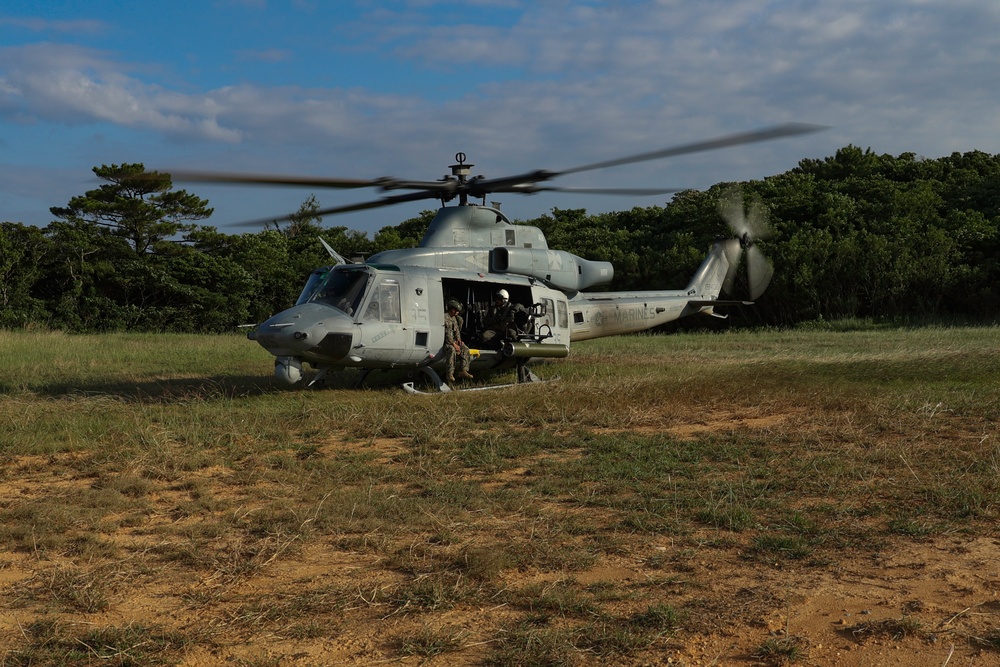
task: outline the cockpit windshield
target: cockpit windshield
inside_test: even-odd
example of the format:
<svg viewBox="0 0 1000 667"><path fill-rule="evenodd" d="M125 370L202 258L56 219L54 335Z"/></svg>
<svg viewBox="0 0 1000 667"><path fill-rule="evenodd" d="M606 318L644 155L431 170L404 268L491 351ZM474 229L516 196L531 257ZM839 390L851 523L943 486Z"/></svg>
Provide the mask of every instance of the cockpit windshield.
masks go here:
<svg viewBox="0 0 1000 667"><path fill-rule="evenodd" d="M322 267L324 268L315 269L310 275L297 300L295 305L300 305L308 302L310 298L327 277L333 267Z"/></svg>
<svg viewBox="0 0 1000 667"><path fill-rule="evenodd" d="M309 302L320 303L334 307L352 316L357 310L362 300L371 273L367 267L352 265L347 266L341 265L324 272L320 270L312 273L298 300L297 305Z"/></svg>

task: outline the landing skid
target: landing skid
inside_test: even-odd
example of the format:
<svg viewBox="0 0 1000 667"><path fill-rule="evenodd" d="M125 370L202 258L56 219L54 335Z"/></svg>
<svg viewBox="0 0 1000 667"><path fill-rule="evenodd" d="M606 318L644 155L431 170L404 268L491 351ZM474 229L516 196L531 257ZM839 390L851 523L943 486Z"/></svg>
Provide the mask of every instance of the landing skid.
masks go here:
<svg viewBox="0 0 1000 667"><path fill-rule="evenodd" d="M429 367L423 367L419 369L426 374L437 388L438 392L427 392L416 389L413 382L405 382L401 386L407 393L424 395L455 392L468 392L485 391L518 386L522 384L549 382L541 380L523 364L519 363L517 368L518 378L517 382L511 383L454 389L442 380L437 372Z"/></svg>
<svg viewBox="0 0 1000 667"><path fill-rule="evenodd" d="M451 392L452 390L447 383L445 383L434 369L428 366L424 366L419 369L422 372L430 378L432 382L439 392L444 393ZM403 384L404 389L411 393L426 393L415 390L413 382L407 382Z"/></svg>
<svg viewBox="0 0 1000 667"><path fill-rule="evenodd" d="M409 394L422 395L438 395L445 392L454 393L477 392L522 386L522 383L512 383L455 389L449 387L439 392L427 391L423 391L416 389L413 382L406 382L401 385L404 390ZM552 381L550 380L538 380L537 383L542 384ZM559 378L552 378L554 380Z"/></svg>

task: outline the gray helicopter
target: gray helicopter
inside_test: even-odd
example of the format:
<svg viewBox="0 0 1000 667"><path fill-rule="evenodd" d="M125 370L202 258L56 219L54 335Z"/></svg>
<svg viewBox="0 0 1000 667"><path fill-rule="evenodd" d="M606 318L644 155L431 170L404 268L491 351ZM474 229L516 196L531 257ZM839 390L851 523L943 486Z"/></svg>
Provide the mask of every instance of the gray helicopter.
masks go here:
<svg viewBox="0 0 1000 667"><path fill-rule="evenodd" d="M305 364L318 371L309 384L320 382L330 370L359 369L365 375L374 370L399 369L425 373L441 392L451 390L443 380L446 304L455 301L462 305L462 339L470 349L473 372L516 368L518 383L538 380L526 365L530 359L567 357L574 341L644 331L689 315L702 314L719 316L714 307L754 302L719 299L731 285L742 254L746 251L750 299L757 299L768 285L774 270L753 242L767 231L760 210L752 206L746 214L739 197L733 197L721 210L736 237L715 242L686 288L677 290L586 293L586 289L611 282L615 269L609 262L588 260L548 246L540 228L512 223L499 209L484 204L487 194L551 191L636 195L671 193L678 189L559 188L544 184L558 176L796 135L823 129L815 125L787 124L558 171L538 170L504 178L470 177L472 166L460 152L449 176L437 181L411 181L387 178L373 180L201 173L174 174L178 180L231 183L413 190L365 202L320 210L314 215L323 216L427 199L440 199L441 206L417 248L382 251L361 263L349 263L322 240L334 263L312 271L295 305L258 324L248 335L275 357L275 377L284 384L295 385L303 381ZM519 315L500 335L486 340L486 319L501 290ZM403 386L414 392L412 381Z"/></svg>

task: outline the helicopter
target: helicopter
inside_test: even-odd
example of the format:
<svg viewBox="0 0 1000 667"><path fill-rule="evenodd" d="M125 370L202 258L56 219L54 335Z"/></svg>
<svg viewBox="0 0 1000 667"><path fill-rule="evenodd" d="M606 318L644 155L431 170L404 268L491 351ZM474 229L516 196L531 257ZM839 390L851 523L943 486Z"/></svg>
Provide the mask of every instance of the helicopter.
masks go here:
<svg viewBox="0 0 1000 667"><path fill-rule="evenodd" d="M552 179L577 173L814 132L823 126L790 123L556 171L536 170L502 178L473 176L465 154L459 152L448 176L430 182L390 178L358 179L194 172L174 173L178 180L237 184L318 186L343 189L376 188L383 192L411 191L353 204L314 211L318 217L435 198L442 203L417 248L384 250L360 262L349 262L320 238L333 262L311 272L295 304L252 328L247 335L274 356L274 375L282 385L300 385L306 376L305 364L317 371L309 386L322 381L330 371L356 369L362 372L360 384L371 371L394 369L426 374L440 392L453 390L440 376L445 367L445 312L448 303L459 302L463 315L462 338L471 351L470 369L477 372L517 368L517 384L540 380L528 368L529 360L567 358L572 343L594 338L640 332L695 314L723 317L715 307L752 304L768 286L774 270L754 242L768 233L758 207L745 212L737 196L721 209L735 236L715 242L684 290L586 292L590 288L611 283L615 270L610 262L589 260L549 246L541 229L511 222L495 205L486 205L486 196L497 193L529 194L544 191L633 195L669 194L680 189L564 188L547 185ZM524 316L502 336L487 341L484 335L485 317L501 289ZM723 292L730 292L743 253L747 255L747 276L751 301L719 299ZM292 219L287 216L267 219L272 224ZM403 388L417 393L410 381Z"/></svg>

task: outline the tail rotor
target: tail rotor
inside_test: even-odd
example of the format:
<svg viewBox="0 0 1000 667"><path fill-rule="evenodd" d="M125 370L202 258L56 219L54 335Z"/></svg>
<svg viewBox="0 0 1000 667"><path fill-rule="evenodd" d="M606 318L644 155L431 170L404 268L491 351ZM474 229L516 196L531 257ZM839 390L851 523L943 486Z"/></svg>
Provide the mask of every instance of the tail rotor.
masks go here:
<svg viewBox="0 0 1000 667"><path fill-rule="evenodd" d="M773 266L756 245L756 240L764 240L772 236L773 232L767 223L766 212L758 201L752 201L745 207L741 192L735 188L719 202L719 211L737 238L739 246L723 287L731 294L740 257L744 250L747 258L747 279L751 299L756 300L767 288L773 275Z"/></svg>

